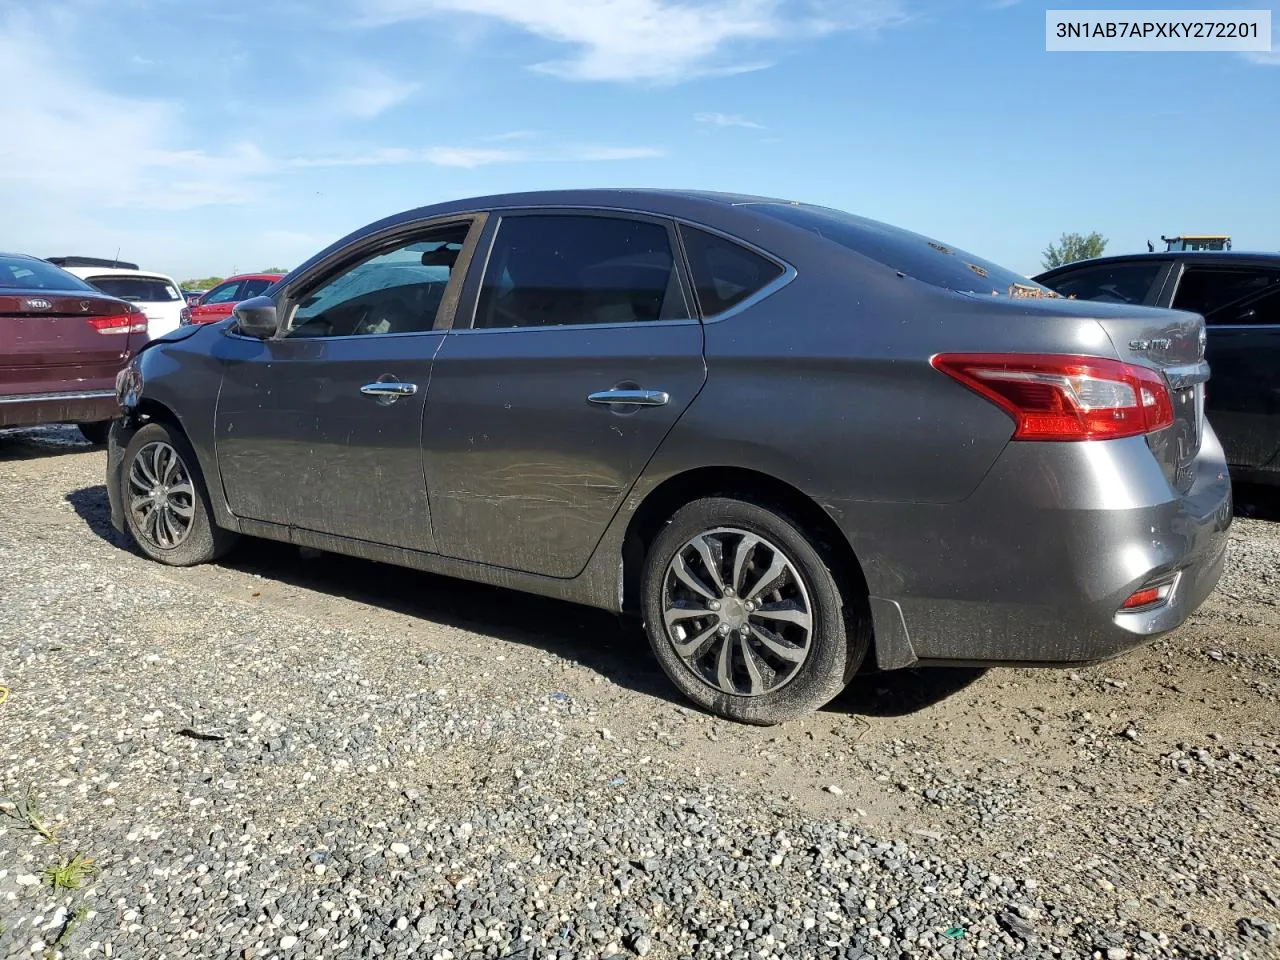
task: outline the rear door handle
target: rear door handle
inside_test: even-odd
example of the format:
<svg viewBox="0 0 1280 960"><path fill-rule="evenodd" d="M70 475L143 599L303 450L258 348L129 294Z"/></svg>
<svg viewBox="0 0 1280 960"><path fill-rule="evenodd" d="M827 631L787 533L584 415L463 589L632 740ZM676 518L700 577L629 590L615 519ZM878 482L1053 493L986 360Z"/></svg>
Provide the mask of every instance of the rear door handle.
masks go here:
<svg viewBox="0 0 1280 960"><path fill-rule="evenodd" d="M627 404L639 406L659 406L666 405L670 399L668 393L658 390L632 389L614 389L592 393L587 398L590 403L602 405Z"/></svg>

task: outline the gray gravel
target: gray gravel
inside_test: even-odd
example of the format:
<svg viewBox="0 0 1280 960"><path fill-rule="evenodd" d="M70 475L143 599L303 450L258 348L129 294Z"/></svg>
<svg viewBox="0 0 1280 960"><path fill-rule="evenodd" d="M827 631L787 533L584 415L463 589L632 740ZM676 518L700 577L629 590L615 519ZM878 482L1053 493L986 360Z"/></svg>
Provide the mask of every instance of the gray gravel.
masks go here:
<svg viewBox="0 0 1280 960"><path fill-rule="evenodd" d="M591 611L344 559L251 542L224 566L170 571L126 551L106 527L102 455L77 444L68 430L0 434L0 682L11 689L0 719L0 956L567 958L957 957L1280 957L1280 525L1272 516L1238 521L1223 589L1183 630L1115 663L1072 671L921 671L861 678L832 709L782 729L745 729L701 715L675 701L635 632ZM79 855L93 861L80 889L55 891L46 871Z"/></svg>

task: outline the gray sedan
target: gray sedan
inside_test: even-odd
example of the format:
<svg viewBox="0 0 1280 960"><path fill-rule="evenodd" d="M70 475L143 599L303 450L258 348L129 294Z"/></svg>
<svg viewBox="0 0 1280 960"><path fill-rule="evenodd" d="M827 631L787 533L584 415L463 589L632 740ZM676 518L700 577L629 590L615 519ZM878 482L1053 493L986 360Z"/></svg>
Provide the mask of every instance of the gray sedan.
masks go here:
<svg viewBox="0 0 1280 960"><path fill-rule="evenodd" d="M834 210L753 197L666 191L588 190L490 197L421 208L374 223L331 245L221 323L185 328L146 346L117 380L122 415L112 430L108 477L114 523L157 561L185 566L220 558L240 535L267 537L641 615L655 655L678 688L702 707L741 721L774 724L829 702L867 660L885 670L929 663L1069 664L1108 658L1180 624L1214 588L1222 568L1232 501L1221 447L1204 418L1204 321L1193 313L1071 301L952 246Z"/></svg>

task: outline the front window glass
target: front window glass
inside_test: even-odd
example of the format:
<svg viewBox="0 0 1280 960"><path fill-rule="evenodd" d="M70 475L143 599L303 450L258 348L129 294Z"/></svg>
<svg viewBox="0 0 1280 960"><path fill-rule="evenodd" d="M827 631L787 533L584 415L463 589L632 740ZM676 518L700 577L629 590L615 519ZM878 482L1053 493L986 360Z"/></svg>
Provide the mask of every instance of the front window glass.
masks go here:
<svg viewBox="0 0 1280 960"><path fill-rule="evenodd" d="M1280 282L1280 272L1192 265L1186 269L1179 283L1173 303L1175 308L1207 315L1222 308L1270 288Z"/></svg>
<svg viewBox="0 0 1280 960"><path fill-rule="evenodd" d="M355 336L432 331L446 289L470 226L465 223L438 228L402 245L370 257L342 272L302 298L287 336L294 337Z"/></svg>
<svg viewBox="0 0 1280 960"><path fill-rule="evenodd" d="M237 293L241 285L240 281L234 281L216 287L201 299L202 304L214 304L235 302L242 298L238 297Z"/></svg>

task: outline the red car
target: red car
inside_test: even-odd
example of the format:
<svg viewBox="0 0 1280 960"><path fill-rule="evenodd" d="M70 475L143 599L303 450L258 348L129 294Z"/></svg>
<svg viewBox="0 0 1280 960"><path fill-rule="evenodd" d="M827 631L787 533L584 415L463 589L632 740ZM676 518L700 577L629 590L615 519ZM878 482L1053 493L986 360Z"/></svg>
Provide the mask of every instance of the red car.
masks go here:
<svg viewBox="0 0 1280 960"><path fill-rule="evenodd" d="M114 388L117 373L148 339L146 313L132 304L104 294L82 280L45 261L33 257L0 253L0 427L25 426L62 422L76 423L90 443L105 444L110 423L119 411Z"/></svg>
<svg viewBox="0 0 1280 960"><path fill-rule="evenodd" d="M229 317L238 302L258 296L283 277L283 274L246 274L229 278L202 295L190 300L191 323L204 324L220 321Z"/></svg>

